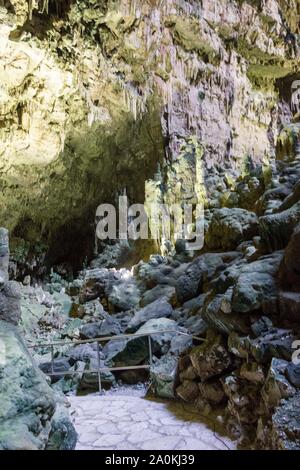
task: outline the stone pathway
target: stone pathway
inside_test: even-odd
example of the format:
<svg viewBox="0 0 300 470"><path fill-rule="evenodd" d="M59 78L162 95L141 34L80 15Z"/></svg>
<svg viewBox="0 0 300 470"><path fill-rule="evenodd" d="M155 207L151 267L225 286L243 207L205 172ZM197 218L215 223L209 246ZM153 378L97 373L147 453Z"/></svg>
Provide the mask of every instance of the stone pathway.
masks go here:
<svg viewBox="0 0 300 470"><path fill-rule="evenodd" d="M100 396L69 397L72 408L74 423L79 436L76 450L229 450L235 449L235 444L228 438L215 433L209 426L199 419L199 413L185 404L174 402L145 398L138 396L111 395Z"/></svg>

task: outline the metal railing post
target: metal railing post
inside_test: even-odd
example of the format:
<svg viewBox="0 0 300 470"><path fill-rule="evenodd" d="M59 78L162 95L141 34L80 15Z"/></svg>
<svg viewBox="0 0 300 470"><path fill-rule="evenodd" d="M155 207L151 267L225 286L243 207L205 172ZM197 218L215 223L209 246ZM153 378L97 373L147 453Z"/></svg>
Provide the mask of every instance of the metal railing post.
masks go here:
<svg viewBox="0 0 300 470"><path fill-rule="evenodd" d="M97 353L98 371L98 377L99 395L103 394L102 393L102 389L101 376L100 368L101 370L100 354L100 350L99 343L97 340Z"/></svg>
<svg viewBox="0 0 300 470"><path fill-rule="evenodd" d="M54 347L55 346L51 345L51 373L54 374Z"/></svg>
<svg viewBox="0 0 300 470"><path fill-rule="evenodd" d="M149 355L149 361L151 367L153 364L152 348L151 337L150 333L148 336Z"/></svg>

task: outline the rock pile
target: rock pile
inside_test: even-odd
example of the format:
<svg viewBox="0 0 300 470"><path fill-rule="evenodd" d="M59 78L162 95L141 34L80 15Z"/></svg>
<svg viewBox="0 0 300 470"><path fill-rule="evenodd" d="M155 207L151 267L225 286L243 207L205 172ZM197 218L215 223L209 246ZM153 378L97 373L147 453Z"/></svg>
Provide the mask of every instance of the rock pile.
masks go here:
<svg viewBox="0 0 300 470"><path fill-rule="evenodd" d="M16 290L15 283L8 280L8 268L9 254L8 231L0 227L0 363L0 449L4 450L69 449L75 448L76 442L76 433L69 418L64 397L51 389L44 375L35 365L19 332L17 326L21 316L20 301L20 295Z"/></svg>

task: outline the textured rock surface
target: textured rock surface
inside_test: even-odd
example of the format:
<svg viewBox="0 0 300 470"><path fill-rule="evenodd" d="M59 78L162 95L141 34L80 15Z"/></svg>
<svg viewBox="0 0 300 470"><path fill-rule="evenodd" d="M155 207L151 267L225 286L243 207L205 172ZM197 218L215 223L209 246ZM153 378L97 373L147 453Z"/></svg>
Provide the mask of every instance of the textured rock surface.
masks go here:
<svg viewBox="0 0 300 470"><path fill-rule="evenodd" d="M53 245L52 254L56 259L65 255L84 258L85 239L90 235L87 224L78 225L77 218L93 221L95 208L105 195L106 203L125 187L131 187L131 197L141 201L146 193L148 200L175 202L180 199L215 199L203 185L201 162L204 153L199 150L200 138L206 149L204 160L206 169L216 165L241 169L249 156L255 161L262 161L274 153L276 134L276 120L281 118L280 109L274 108L277 98L273 88L274 81L293 72L297 64L297 52L291 41L285 40L289 27L294 33L295 23L287 2L268 1L258 6L256 2L206 1L201 2L169 0L164 3L122 0L115 2L101 2L96 7L92 0L60 3L38 1L33 2L31 11L26 2L13 0L1 6L0 53L2 91L0 105L1 135L1 186L0 212L5 225L31 244L41 240ZM69 242L58 255L60 239L54 244L54 235L59 230ZM161 176L166 180L165 188L158 187ZM81 233L81 237L71 237L74 228ZM163 163L160 176L157 164L160 159ZM73 250L74 245L81 248L80 254Z"/></svg>
<svg viewBox="0 0 300 470"><path fill-rule="evenodd" d="M96 347L94 343L72 347L73 340L126 333L150 334L154 361L149 371L156 394L193 402L203 416L222 409L227 428L247 448L299 448L298 404L298 369L292 362L295 341L299 338L299 294L300 140L298 74L300 53L298 16L299 2L295 0L240 1L148 0L86 1L0 0L0 209L1 223L12 232L10 251L6 229L0 229L0 324L0 332L5 336L12 364L19 364L21 369L3 364L3 436L0 431L0 447L73 448L76 439L63 407L55 407L56 392L94 391L98 386L97 367L149 364L149 344L146 337L118 339ZM128 243L124 241L95 242L95 209L101 202L117 204L118 196L127 194L130 202L144 203L148 211L152 203L204 205L204 250L190 252L183 241L158 230L151 242ZM40 371L33 366L15 330L21 314L20 328L28 343L67 341L55 347L54 369L76 372L76 376L54 377L50 389ZM101 372L104 388L114 387L119 380L132 383L150 378L147 370ZM112 434L86 438L93 448L137 444L137 432L125 441L112 421ZM152 428L139 447L189 448L195 442L167 435L154 439ZM46 347L33 352L40 369L49 371L51 355ZM16 400L21 400L22 413L18 413ZM29 395L31 408L22 406ZM9 282L8 270L18 283Z"/></svg>
<svg viewBox="0 0 300 470"><path fill-rule="evenodd" d="M49 437L58 424L52 420L55 413L57 401L62 399L55 395L47 383L45 377L34 364L24 344L15 327L1 320L0 325L0 333L1 345L4 345L4 349L1 353L0 407L1 411L0 420L0 448L8 450L25 450L44 449L48 443ZM74 448L76 441L76 434L69 418L65 415L65 426L68 426L62 434L56 440L52 447L57 449ZM65 445L65 439L69 440L69 444Z"/></svg>
<svg viewBox="0 0 300 470"><path fill-rule="evenodd" d="M258 233L258 221L256 215L243 209L235 208L230 209L228 208L225 208L214 211L213 216L208 229L206 237L206 243L210 249L223 249L228 250L236 248L236 246L240 244L242 240L252 239Z"/></svg>
<svg viewBox="0 0 300 470"><path fill-rule="evenodd" d="M0 228L1 244L1 262L2 278L5 283L1 283L0 304L0 450L35 450L44 449L48 446L55 450L63 450L74 449L77 440L77 436L68 414L65 401L63 396L54 392L47 383L45 375L39 370L32 358L16 326L21 318L20 295L16 293L15 282L8 282L8 263L6 259L8 255L8 233Z"/></svg>

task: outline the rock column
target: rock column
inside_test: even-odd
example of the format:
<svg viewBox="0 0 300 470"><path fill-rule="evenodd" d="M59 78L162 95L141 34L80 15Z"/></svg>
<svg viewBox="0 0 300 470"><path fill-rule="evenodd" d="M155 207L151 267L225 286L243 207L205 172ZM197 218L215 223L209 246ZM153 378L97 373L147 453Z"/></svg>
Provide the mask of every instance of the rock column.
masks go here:
<svg viewBox="0 0 300 470"><path fill-rule="evenodd" d="M9 255L9 237L8 230L0 227L0 286L1 286L8 281L8 275Z"/></svg>
<svg viewBox="0 0 300 470"><path fill-rule="evenodd" d="M12 281L9 281L8 267L9 263L9 236L8 231L4 228L0 228L0 320L2 320L16 325L19 321L21 316L20 303L20 296L16 287L16 283Z"/></svg>

